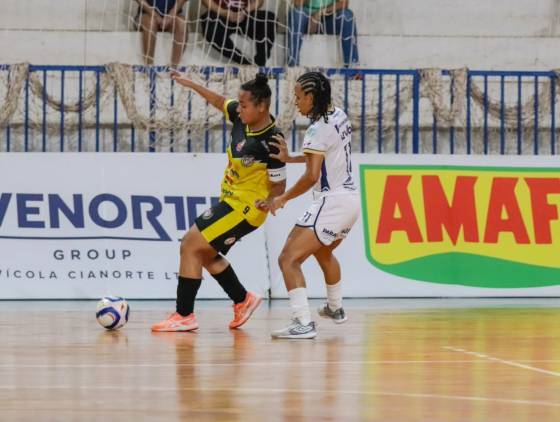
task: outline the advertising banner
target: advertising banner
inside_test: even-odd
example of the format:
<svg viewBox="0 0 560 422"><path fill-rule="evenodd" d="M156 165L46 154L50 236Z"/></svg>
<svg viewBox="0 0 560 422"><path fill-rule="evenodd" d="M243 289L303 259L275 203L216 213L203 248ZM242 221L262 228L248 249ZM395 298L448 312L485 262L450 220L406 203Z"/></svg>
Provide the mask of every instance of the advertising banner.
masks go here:
<svg viewBox="0 0 560 422"><path fill-rule="evenodd" d="M197 216L217 200L227 157L221 154L145 154L65 153L61 154L31 153L0 154L0 298L96 298L110 293L130 298L175 298L180 239ZM268 288L268 265L264 243L264 230L257 230L233 248L229 255L248 288L264 294ZM207 276L198 295L203 298L226 298L216 281Z"/></svg>
<svg viewBox="0 0 560 422"><path fill-rule="evenodd" d="M560 167L555 157L457 156L427 155L413 156L354 154L354 176L359 184L362 198L362 216L335 254L341 262L345 296L357 297L534 296L560 296L560 226L558 209L560 205ZM271 256L278 256L286 236L283 224L292 224L305 209L309 200L303 198L288 204L285 214L278 217L283 225L269 224L267 234ZM312 258L304 266L310 296L325 296L325 289L322 274ZM285 289L277 265L271 267L271 284L273 295L285 296ZM297 177L297 169L291 166L290 183Z"/></svg>
<svg viewBox="0 0 560 422"><path fill-rule="evenodd" d="M343 292L346 297L433 297L560 296L560 226L558 208L560 204L560 169L554 157L411 156L355 154L353 171L361 196L361 217L335 253L342 267ZM59 153L0 154L0 299L46 298L97 298L108 293L133 298L175 298L180 239L197 216L216 201L227 158L224 154ZM277 260L285 241L297 218L307 210L312 198L307 194L290 202L276 217L270 216L264 226L238 242L227 256L247 289L275 297L287 297ZM312 256L303 266L310 297L325 297L324 277ZM199 298L226 298L218 284L206 274ZM288 186L294 183L305 168L300 164L288 165Z"/></svg>

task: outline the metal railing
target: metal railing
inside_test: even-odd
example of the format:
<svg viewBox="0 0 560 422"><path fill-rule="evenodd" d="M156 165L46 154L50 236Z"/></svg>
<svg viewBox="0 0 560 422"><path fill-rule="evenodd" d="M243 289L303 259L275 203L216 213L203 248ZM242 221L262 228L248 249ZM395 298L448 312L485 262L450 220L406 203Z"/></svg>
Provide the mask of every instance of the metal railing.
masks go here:
<svg viewBox="0 0 560 422"><path fill-rule="evenodd" d="M364 153L384 153L557 154L556 75L552 72L468 71L465 114L460 124L451 125L441 124L435 116L432 105L421 94L422 83L420 70L326 69L327 75L342 80L342 92L337 105L352 113L354 124L354 150ZM111 110L101 109L101 76L106 70L104 66L44 66L30 65L29 71L40 76L43 88L43 97L39 107L43 115L31 125L30 118L30 87L29 78L25 83L19 120L10 122L0 130L0 150L5 151L171 151L212 152L225 150L227 142L227 127L225 119L220 127L207 128L201 136L188 133L178 140L173 130L168 134L169 145L163 147L156 132L145 134L149 141L141 146L139 132L123 112L115 87L110 98ZM154 118L158 113L157 92L162 79L157 77L159 72L166 72L168 68L135 66L134 71L149 74L149 92L146 97L148 114ZM64 104L69 92L77 94L79 107L74 131L75 143L70 147L66 141L68 136ZM85 94L84 79L95 80L95 102L92 122L86 124L81 107ZM273 93L272 112L278 115L282 109L280 90L284 68L268 68ZM303 120L295 120L289 136L292 148L297 149L307 122ZM58 98L61 104L56 131L46 130L53 125L53 112L47 103L47 95ZM453 82L448 71L441 71L446 95L443 100L453 106ZM529 126L521 111L532 98L534 119ZM474 83L484 92L484 103L476 105L471 98ZM517 106L517 126L506 122L506 109ZM490 98L499 98L500 118L490 116ZM542 110L541 96L545 82L549 82L550 103ZM226 68L209 67L201 70L208 80L213 72L224 73ZM190 119L193 105L190 99L184 112ZM53 92L48 79L54 75L58 81ZM10 65L1 65L0 70L7 73ZM174 94L168 97L169 105L174 105ZM85 137L91 138L90 146L85 146ZM172 92L174 82L167 80Z"/></svg>

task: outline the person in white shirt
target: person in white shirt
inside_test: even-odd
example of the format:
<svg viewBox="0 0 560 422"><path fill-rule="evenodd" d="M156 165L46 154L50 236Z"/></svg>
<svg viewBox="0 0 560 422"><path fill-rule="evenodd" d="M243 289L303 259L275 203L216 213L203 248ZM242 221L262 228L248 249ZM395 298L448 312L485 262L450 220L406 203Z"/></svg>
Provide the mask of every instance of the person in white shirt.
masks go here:
<svg viewBox="0 0 560 422"><path fill-rule="evenodd" d="M301 267L304 261L312 255L316 258L323 272L327 286L327 303L319 309L319 315L340 324L347 320L342 304L340 264L332 252L347 235L358 218L360 210L360 201L352 174L351 151L351 141L352 127L344 111L331 104L331 87L328 78L319 72L307 72L298 79L295 89L295 100L300 113L312 119L305 135L302 156L289 156L285 139L276 135L279 152L270 156L288 163L306 163L306 172L287 192L269 201L268 206L273 215L290 200L303 194L312 188L313 201L307 210L298 220L290 234L279 258L279 263L288 293L292 310L292 322L286 327L272 333L272 338L314 338L317 333L308 305L305 280Z"/></svg>

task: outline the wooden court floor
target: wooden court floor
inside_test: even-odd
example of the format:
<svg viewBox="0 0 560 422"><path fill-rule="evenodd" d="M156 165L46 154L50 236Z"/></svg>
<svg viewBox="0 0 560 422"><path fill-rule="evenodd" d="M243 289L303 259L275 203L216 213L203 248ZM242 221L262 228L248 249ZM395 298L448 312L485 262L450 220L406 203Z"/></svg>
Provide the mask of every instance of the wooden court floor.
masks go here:
<svg viewBox="0 0 560 422"><path fill-rule="evenodd" d="M321 421L415 421L438 422L519 421L560 422L560 309L559 300L346 300L349 322L341 327L320 319L317 339L297 341L271 341L268 332L286 322L288 302L265 303L243 330L229 331L226 327L231 315L229 303L218 301L199 302L197 311L201 327L197 333L152 334L149 325L166 315L173 302L131 302L131 322L119 332L104 332L94 319L95 302L0 302L0 421Z"/></svg>

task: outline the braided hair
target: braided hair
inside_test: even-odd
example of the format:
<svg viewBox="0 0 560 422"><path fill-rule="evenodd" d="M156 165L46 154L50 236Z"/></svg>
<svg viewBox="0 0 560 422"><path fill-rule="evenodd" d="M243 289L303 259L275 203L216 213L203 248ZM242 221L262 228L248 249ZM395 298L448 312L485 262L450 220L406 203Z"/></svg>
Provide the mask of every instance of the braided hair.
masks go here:
<svg viewBox="0 0 560 422"><path fill-rule="evenodd" d="M264 73L258 73L254 79L247 82L241 85L241 89L251 93L252 99L253 104L258 105L265 102L267 106L270 106L271 99L272 93L270 88L268 84L268 76Z"/></svg>
<svg viewBox="0 0 560 422"><path fill-rule="evenodd" d="M297 80L305 94L313 94L313 106L309 116L312 121L318 121L322 116L326 123L328 123L328 112L332 102L330 81L325 75L320 72L312 71L313 72L308 72L299 77Z"/></svg>

